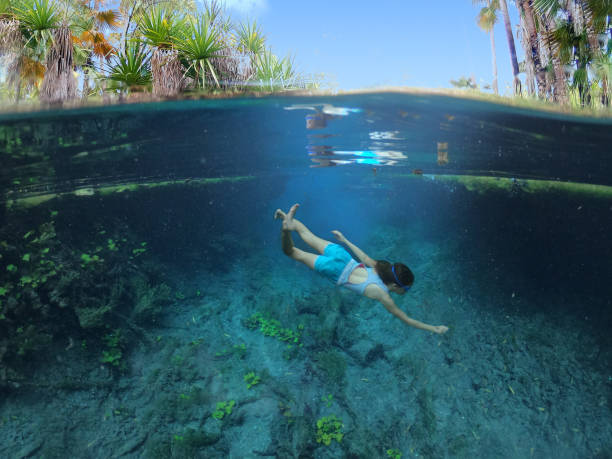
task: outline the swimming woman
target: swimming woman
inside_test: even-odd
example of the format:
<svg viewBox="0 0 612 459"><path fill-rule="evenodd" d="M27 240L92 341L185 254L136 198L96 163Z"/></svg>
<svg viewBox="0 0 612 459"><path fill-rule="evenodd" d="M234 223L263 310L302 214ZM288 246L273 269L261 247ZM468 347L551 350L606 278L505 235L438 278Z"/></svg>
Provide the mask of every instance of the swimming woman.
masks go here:
<svg viewBox="0 0 612 459"><path fill-rule="evenodd" d="M316 236L302 223L294 217L300 204L294 204L287 214L278 208L274 215L275 219L282 219L281 239L283 252L293 259L301 262L341 286L378 301L392 314L410 326L440 334L444 334L449 328L445 326L432 326L408 317L402 310L398 308L389 294L390 292L403 295L410 289L414 281L414 275L408 267L400 263L391 264L383 260L373 260L359 248L346 239L342 233L336 230L332 231L338 241L346 245L357 257L362 263L356 262L343 247L325 240ZM317 251L320 255L304 251L295 247L291 235L291 231L296 231L305 243Z"/></svg>

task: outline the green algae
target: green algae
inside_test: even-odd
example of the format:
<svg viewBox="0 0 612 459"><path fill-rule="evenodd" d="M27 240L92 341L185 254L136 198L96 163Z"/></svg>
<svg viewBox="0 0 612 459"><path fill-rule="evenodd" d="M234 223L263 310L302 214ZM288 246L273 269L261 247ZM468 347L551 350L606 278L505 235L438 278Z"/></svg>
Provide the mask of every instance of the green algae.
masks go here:
<svg viewBox="0 0 612 459"><path fill-rule="evenodd" d="M612 199L612 186L573 182L551 180L514 178L490 176L460 175L414 174L403 174L394 176L403 179L423 179L460 185L469 191L481 194L498 191L511 192L519 191L532 194L558 193L595 198Z"/></svg>
<svg viewBox="0 0 612 459"><path fill-rule="evenodd" d="M161 187L174 186L204 186L225 183L231 183L249 180L253 179L253 176L236 176L234 177L202 178L143 182L125 183L114 185L103 185L95 187L83 187L72 191L57 193L49 193L28 195L6 200L5 205L8 210L18 208L32 208L56 198L71 196L85 197L98 196L106 196L118 193L133 192L146 190Z"/></svg>
<svg viewBox="0 0 612 459"><path fill-rule="evenodd" d="M612 187L608 186L583 183L546 180L528 179L518 179L502 177L493 177L462 175L436 175L432 177L440 181L454 182L463 186L468 190L481 194L493 191L515 191L519 188L521 192L534 194L541 193L563 193L593 197L612 199Z"/></svg>

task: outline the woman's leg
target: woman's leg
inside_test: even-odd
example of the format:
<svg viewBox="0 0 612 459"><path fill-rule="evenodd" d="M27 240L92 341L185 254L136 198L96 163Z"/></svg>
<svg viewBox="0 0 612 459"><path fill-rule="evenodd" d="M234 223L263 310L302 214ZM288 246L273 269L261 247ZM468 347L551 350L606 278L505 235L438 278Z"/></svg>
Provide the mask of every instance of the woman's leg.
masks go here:
<svg viewBox="0 0 612 459"><path fill-rule="evenodd" d="M303 223L293 217L299 206L299 204L294 204L287 214L278 208L275 213L275 219L283 219L283 224L282 228L283 232L297 231L302 240L311 247L321 254L323 253L325 249L331 242L323 239L313 234ZM288 238L292 247L293 247L293 242L288 234ZM283 242L283 249L285 252L285 247Z"/></svg>
<svg viewBox="0 0 612 459"><path fill-rule="evenodd" d="M295 260L303 263L310 268L314 269L315 262L319 255L312 253L304 251L295 247L293 243L291 235L291 231L283 228L281 231L281 238L282 248L284 253L291 258Z"/></svg>

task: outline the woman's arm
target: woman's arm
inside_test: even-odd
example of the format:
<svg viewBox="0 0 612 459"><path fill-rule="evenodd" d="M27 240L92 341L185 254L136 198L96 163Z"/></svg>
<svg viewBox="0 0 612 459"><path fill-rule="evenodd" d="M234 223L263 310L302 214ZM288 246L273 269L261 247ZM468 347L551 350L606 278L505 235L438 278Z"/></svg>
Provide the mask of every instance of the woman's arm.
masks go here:
<svg viewBox="0 0 612 459"><path fill-rule="evenodd" d="M388 294L384 294L379 300L388 311L403 322L415 328L424 330L432 332L439 334L443 334L447 332L449 327L443 326L434 326L420 322L407 316L401 309L396 306L392 298Z"/></svg>
<svg viewBox="0 0 612 459"><path fill-rule="evenodd" d="M349 241L344 236L340 231L335 230L331 232L335 235L335 236L338 241L345 244L358 258L364 264L369 267L375 267L376 261L371 258L364 252L358 247Z"/></svg>

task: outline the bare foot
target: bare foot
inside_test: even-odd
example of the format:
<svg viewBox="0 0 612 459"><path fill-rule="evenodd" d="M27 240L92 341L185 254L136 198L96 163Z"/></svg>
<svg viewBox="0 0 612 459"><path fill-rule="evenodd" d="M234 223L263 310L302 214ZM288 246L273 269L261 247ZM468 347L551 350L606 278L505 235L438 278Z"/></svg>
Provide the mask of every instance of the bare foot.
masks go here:
<svg viewBox="0 0 612 459"><path fill-rule="evenodd" d="M300 204L294 204L286 215L281 209L276 209L274 216L275 219L283 219L282 228L283 230L290 231L294 230L296 226L293 219L298 208Z"/></svg>

